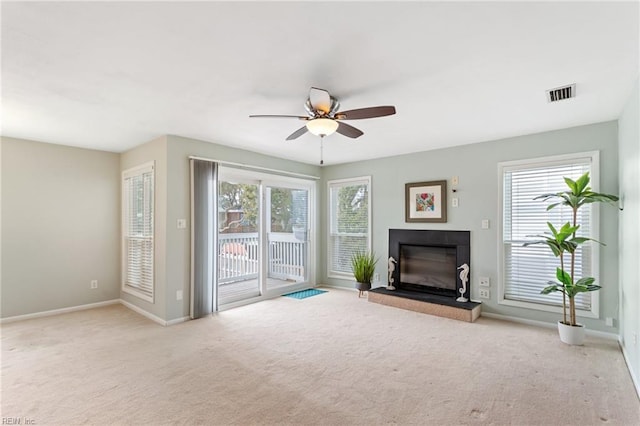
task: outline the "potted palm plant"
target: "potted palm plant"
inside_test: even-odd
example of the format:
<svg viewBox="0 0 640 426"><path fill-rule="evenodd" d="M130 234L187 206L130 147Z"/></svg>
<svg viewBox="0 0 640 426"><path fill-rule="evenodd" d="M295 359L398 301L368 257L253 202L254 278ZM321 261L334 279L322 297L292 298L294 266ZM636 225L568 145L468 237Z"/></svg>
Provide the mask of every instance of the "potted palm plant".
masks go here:
<svg viewBox="0 0 640 426"><path fill-rule="evenodd" d="M576 311L575 296L581 293L599 290L601 286L595 284L595 277L577 277L576 270L576 251L580 246L588 241L593 241L599 244L604 244L586 236L577 236L576 234L580 226L577 222L578 213L579 209L588 204L604 202L611 203L618 201L618 196L593 192L588 185L590 180L588 171L575 181L565 176L564 180L568 187L568 191L544 194L534 198L545 202L552 201L546 208L550 210L558 206L565 206L570 208L572 212L572 221L564 224L558 229L549 222L546 223L550 231L544 235L536 235L540 239L528 242L523 245L540 244L547 245L560 261L560 265L556 270L556 277L559 282L549 281L547 286L541 290L541 294L549 294L555 292L561 292L563 296L563 320L557 322L561 341L568 344L581 345L584 340L584 326L576 321ZM568 303L569 318L567 318L567 299ZM569 264L567 265L565 256L568 255Z"/></svg>
<svg viewBox="0 0 640 426"><path fill-rule="evenodd" d="M364 291L368 291L371 287L371 282L375 272L375 267L378 260L373 252L358 251L351 255L351 264L352 272L356 281L356 287L359 291L359 298Z"/></svg>

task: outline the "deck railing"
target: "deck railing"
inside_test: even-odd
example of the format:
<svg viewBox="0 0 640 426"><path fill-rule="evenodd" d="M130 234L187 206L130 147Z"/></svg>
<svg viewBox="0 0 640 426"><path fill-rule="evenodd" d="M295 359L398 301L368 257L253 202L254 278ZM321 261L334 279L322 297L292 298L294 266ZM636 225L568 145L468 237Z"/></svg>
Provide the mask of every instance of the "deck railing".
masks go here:
<svg viewBox="0 0 640 426"><path fill-rule="evenodd" d="M219 234L218 241L218 258L219 284L258 278L259 269L259 246L258 233L236 233L232 234ZM298 240L292 233L268 233L268 277L285 280L304 281L305 275L306 241Z"/></svg>
<svg viewBox="0 0 640 426"><path fill-rule="evenodd" d="M268 246L269 254L268 258L269 270L268 277L273 278L287 280L304 281L304 272L306 252L306 241L299 241L292 233L270 233L268 238L269 242Z"/></svg>
<svg viewBox="0 0 640 426"><path fill-rule="evenodd" d="M230 282L250 279L258 277L258 233L234 233L232 234L219 234L218 239L218 280L220 284Z"/></svg>

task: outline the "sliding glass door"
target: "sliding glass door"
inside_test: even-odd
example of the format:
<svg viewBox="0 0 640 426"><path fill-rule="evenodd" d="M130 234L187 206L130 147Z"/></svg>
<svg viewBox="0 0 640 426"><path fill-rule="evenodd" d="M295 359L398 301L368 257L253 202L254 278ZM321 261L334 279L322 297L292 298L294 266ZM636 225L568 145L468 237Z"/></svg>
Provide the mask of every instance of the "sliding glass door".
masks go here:
<svg viewBox="0 0 640 426"><path fill-rule="evenodd" d="M311 247L309 242L312 226L311 215L315 182L269 175L251 171L220 167L218 194L218 299L220 306L236 305L251 299L271 297L309 285L311 274Z"/></svg>
<svg viewBox="0 0 640 426"><path fill-rule="evenodd" d="M267 234L267 288L271 289L308 281L309 246L308 242L309 226L309 192L308 188L273 186L266 186L266 206L265 210L269 227Z"/></svg>
<svg viewBox="0 0 640 426"><path fill-rule="evenodd" d="M260 273L260 264L259 260L261 243L260 238L260 183L242 176L231 173L225 173L219 172L218 207L218 304L222 305L240 300L255 297L261 294L259 277Z"/></svg>

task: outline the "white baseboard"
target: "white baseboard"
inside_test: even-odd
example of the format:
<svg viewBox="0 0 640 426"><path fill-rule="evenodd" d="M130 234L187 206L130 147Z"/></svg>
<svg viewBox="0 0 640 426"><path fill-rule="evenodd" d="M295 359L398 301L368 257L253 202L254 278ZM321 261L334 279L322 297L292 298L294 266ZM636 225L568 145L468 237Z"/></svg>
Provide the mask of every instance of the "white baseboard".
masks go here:
<svg viewBox="0 0 640 426"><path fill-rule="evenodd" d="M135 312L159 324L163 326L167 326L167 321L164 320L146 311L131 303L121 299L120 298L119 302L126 307Z"/></svg>
<svg viewBox="0 0 640 426"><path fill-rule="evenodd" d="M626 364L628 369L638 397L640 400L640 378L636 374L629 359L628 354L625 347L622 343L622 337L620 337L618 341L624 358Z"/></svg>
<svg viewBox="0 0 640 426"><path fill-rule="evenodd" d="M115 299L111 300L76 306L58 309L10 317L0 319L0 323L8 323L25 320L50 316L91 309L112 305L120 303L120 299Z"/></svg>
<svg viewBox="0 0 640 426"><path fill-rule="evenodd" d="M348 287L333 285L323 284L319 284L315 287L318 288L323 288L321 287L328 288L337 289L341 290L354 291L359 291L354 287Z"/></svg>
<svg viewBox="0 0 640 426"><path fill-rule="evenodd" d="M10 317L0 319L0 324L8 323L56 315L97 308L117 304L121 304L137 313L142 315L163 326L168 326L184 322L190 320L189 316L166 321L128 302L121 299L114 299L112 300L106 301L82 305L58 309Z"/></svg>
<svg viewBox="0 0 640 426"><path fill-rule="evenodd" d="M169 326L177 324L188 321L189 321L192 319L188 316L184 316L186 317L177 318L172 320L166 321L166 326Z"/></svg>
<svg viewBox="0 0 640 426"><path fill-rule="evenodd" d="M529 325L552 329L557 329L556 323L551 323L540 321L525 319L498 314L492 313L482 312L480 315L485 317L524 324ZM588 335L614 341L619 341L619 337L617 334L593 330L586 329L585 332Z"/></svg>

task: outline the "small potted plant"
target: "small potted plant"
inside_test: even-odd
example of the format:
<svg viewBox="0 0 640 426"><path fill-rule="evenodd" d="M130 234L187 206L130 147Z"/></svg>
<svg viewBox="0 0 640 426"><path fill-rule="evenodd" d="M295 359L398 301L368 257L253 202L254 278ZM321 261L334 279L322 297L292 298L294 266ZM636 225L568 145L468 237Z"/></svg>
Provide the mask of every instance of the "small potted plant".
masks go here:
<svg viewBox="0 0 640 426"><path fill-rule="evenodd" d="M594 284L596 278L590 277L577 277L575 268L576 260L576 250L587 241L592 241L603 244L586 236L575 236L578 230L577 217L579 209L587 204L604 202L611 203L618 201L618 196L593 192L588 185L590 180L589 173L585 174L575 181L569 178L564 178L569 190L563 192L544 194L534 198L553 202L546 209L550 210L558 206L565 206L570 208L572 212L572 222L565 223L558 229L548 222L549 234L534 236L542 239L525 243L524 245L539 244L547 245L560 262L560 266L556 270L556 277L559 282L549 281L547 286L541 290L541 294L548 294L560 291L563 295L563 320L557 322L561 341L568 344L577 345L583 344L584 338L584 325L577 323L576 316L575 296L580 293L599 290L601 286ZM567 318L567 298L569 302L569 318ZM564 257L568 254L568 268Z"/></svg>
<svg viewBox="0 0 640 426"><path fill-rule="evenodd" d="M378 260L373 252L357 251L351 257L351 266L354 277L356 280L356 287L359 291L359 297L361 297L364 291L368 291L371 287L371 282L375 272L375 267Z"/></svg>

